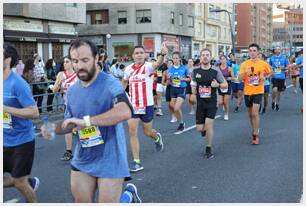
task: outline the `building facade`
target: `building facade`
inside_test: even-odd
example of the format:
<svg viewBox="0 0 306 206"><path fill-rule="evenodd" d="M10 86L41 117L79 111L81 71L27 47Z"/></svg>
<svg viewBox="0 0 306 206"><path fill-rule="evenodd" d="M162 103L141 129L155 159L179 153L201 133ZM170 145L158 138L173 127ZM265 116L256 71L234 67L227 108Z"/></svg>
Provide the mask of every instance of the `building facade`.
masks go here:
<svg viewBox="0 0 306 206"><path fill-rule="evenodd" d="M65 55L67 55L70 42L77 37L76 26L78 24L86 22L86 9L85 4L71 3L3 3L3 29L4 41L9 42L15 45L23 61L32 58L34 53L40 53L45 63L49 58L53 58L57 63Z"/></svg>
<svg viewBox="0 0 306 206"><path fill-rule="evenodd" d="M160 50L161 43L164 41L169 49L170 56L173 51L180 51L185 58L191 57L191 42L194 31L195 24L194 19L194 4L185 3L183 4L160 4L162 3L146 4L136 3L120 4L88 3L86 6L87 13L86 20L86 24L77 26L79 35L90 39L95 42L98 47L106 49L110 59L115 58L132 60L133 47L137 45L143 45L149 58L155 57Z"/></svg>
<svg viewBox="0 0 306 206"><path fill-rule="evenodd" d="M301 48L303 45L303 10L300 5L274 4L273 7L273 46L281 46L283 52L290 55L292 53L298 48Z"/></svg>
<svg viewBox="0 0 306 206"><path fill-rule="evenodd" d="M236 11L236 16L235 20L236 28L236 34L237 50L244 53L247 49L249 44L253 43L257 43L259 45L263 52L267 52L271 49L272 45L273 36L272 19L272 4L268 3L239 3L235 5Z"/></svg>
<svg viewBox="0 0 306 206"><path fill-rule="evenodd" d="M209 48L212 52L212 56L215 57L217 56L219 51L223 51L226 54L230 53L232 49L231 29L230 21L232 21L232 14L230 20L227 13L228 12L210 12L210 10L225 10L233 14L233 4L221 4L195 3L195 31L192 45L193 57L199 56L201 49L205 48ZM234 27L234 24L231 25Z"/></svg>

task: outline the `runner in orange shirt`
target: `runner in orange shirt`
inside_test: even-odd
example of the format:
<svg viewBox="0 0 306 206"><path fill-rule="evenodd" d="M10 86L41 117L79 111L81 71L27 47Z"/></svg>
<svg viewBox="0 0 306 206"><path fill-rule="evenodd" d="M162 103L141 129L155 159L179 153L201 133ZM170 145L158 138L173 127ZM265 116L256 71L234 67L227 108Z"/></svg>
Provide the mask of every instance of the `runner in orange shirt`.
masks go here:
<svg viewBox="0 0 306 206"><path fill-rule="evenodd" d="M245 103L248 109L249 116L252 129L252 140L251 144L255 145L259 144L259 108L262 101L262 97L264 93L264 84L265 76L271 73L270 67L267 63L263 61L258 58L259 50L259 46L254 43L249 46L249 53L250 59L245 61L241 66L238 79L240 81L244 80L244 95Z"/></svg>

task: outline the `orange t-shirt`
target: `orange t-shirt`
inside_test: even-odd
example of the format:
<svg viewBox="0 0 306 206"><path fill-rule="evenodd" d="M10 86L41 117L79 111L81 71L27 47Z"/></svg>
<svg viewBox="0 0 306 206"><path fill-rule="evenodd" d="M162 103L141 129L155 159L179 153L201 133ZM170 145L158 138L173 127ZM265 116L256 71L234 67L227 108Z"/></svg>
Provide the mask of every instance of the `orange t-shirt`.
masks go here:
<svg viewBox="0 0 306 206"><path fill-rule="evenodd" d="M271 72L270 66L266 62L259 59L258 59L254 62L250 59L242 63L239 74L245 73L244 72L246 67L254 67L253 73L250 68L248 72L244 77L244 93L245 95L249 95L264 94L264 81L259 81L260 76L265 75L269 75Z"/></svg>

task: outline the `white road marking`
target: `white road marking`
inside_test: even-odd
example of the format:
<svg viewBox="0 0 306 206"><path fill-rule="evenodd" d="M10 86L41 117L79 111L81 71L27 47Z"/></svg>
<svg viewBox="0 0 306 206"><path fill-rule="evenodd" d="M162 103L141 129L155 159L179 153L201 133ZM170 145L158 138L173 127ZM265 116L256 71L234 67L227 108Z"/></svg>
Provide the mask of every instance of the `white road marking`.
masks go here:
<svg viewBox="0 0 306 206"><path fill-rule="evenodd" d="M4 202L5 203L15 203L19 202L19 199L15 198Z"/></svg>
<svg viewBox="0 0 306 206"><path fill-rule="evenodd" d="M173 134L179 135L177 134L181 134L190 130L196 127L196 125L192 125L194 126L189 126L191 127L186 128L182 131L178 131ZM215 115L215 119L217 119L221 117L221 115L217 115L216 117Z"/></svg>

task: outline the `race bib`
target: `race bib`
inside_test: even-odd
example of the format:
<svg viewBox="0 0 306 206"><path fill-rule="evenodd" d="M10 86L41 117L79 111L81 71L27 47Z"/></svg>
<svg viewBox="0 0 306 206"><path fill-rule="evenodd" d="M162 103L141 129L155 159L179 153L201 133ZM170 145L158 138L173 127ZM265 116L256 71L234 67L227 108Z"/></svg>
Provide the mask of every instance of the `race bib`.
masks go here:
<svg viewBox="0 0 306 206"><path fill-rule="evenodd" d="M228 92L228 88L222 89L220 87L220 91L223 93L227 93Z"/></svg>
<svg viewBox="0 0 306 206"><path fill-rule="evenodd" d="M211 87L201 86L199 86L199 92L198 90L200 98L211 98Z"/></svg>
<svg viewBox="0 0 306 206"><path fill-rule="evenodd" d="M248 77L248 84L251 85L255 86L259 85L259 75L251 75L249 76Z"/></svg>
<svg viewBox="0 0 306 206"><path fill-rule="evenodd" d="M281 74L281 68L275 68L274 70L275 74Z"/></svg>
<svg viewBox="0 0 306 206"><path fill-rule="evenodd" d="M162 70L158 70L157 72L157 76L159 77L163 77L162 76L163 71Z"/></svg>
<svg viewBox="0 0 306 206"><path fill-rule="evenodd" d="M172 79L172 85L175 87L180 87L181 83L181 80L177 78L173 78L175 79Z"/></svg>
<svg viewBox="0 0 306 206"><path fill-rule="evenodd" d="M102 144L104 144L104 141L101 135L99 128L96 126L89 126L91 127L87 127L79 131L78 131L80 139L81 145L84 149L85 148L96 146Z"/></svg>
<svg viewBox="0 0 306 206"><path fill-rule="evenodd" d="M12 129L12 119L11 114L10 114L6 112L4 112L3 115L3 128L10 129Z"/></svg>
<svg viewBox="0 0 306 206"><path fill-rule="evenodd" d="M146 107L133 107L134 113L135 114L139 114L143 115L146 114Z"/></svg>

